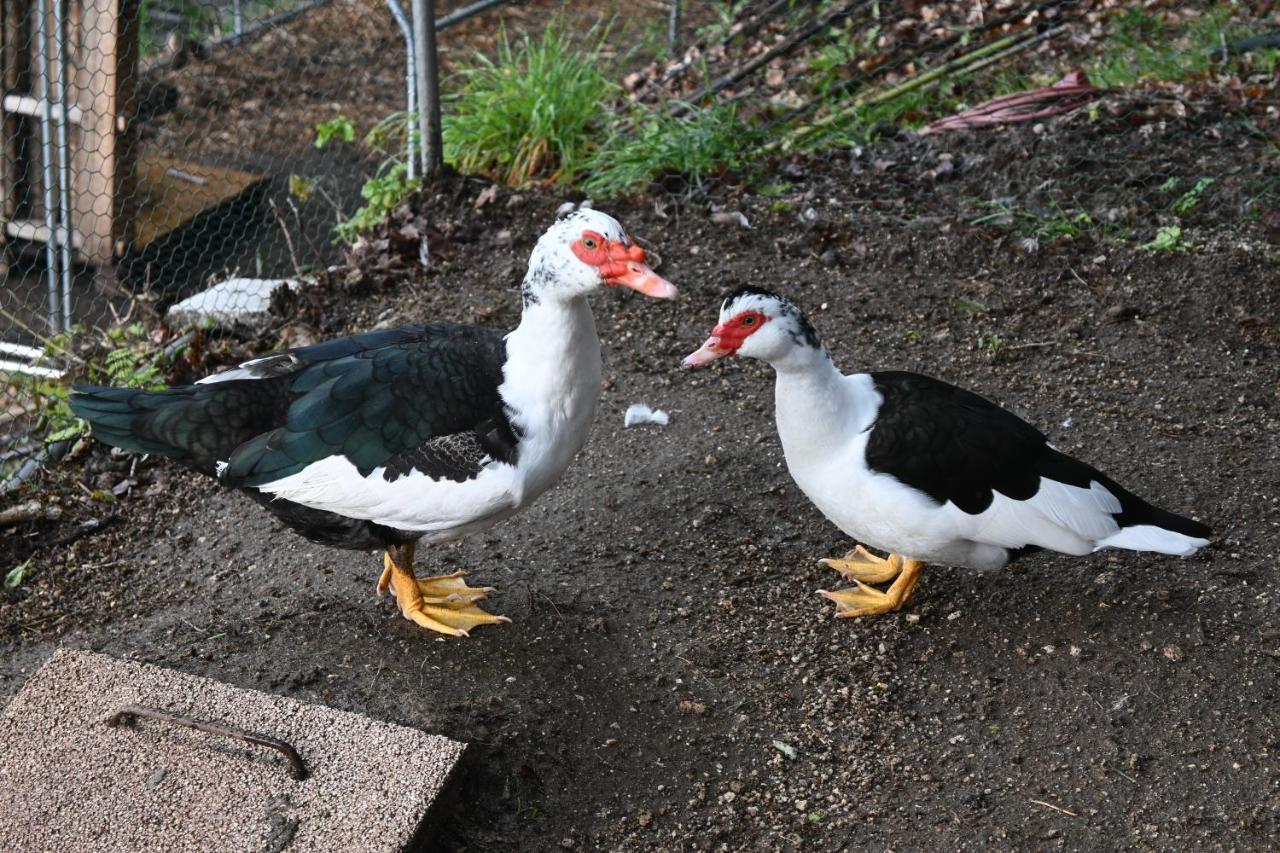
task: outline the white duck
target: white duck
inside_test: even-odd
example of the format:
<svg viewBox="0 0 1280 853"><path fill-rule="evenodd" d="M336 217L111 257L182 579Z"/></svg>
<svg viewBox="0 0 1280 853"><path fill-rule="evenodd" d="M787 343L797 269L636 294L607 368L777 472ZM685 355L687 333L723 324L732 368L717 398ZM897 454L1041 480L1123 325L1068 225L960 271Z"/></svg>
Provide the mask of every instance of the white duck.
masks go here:
<svg viewBox="0 0 1280 853"><path fill-rule="evenodd" d="M976 394L926 376L901 371L841 375L800 308L774 293L743 287L723 302L717 326L701 348L684 359L684 367L695 367L732 354L758 358L774 366L777 427L790 474L807 497L848 536L890 553L884 559L859 546L839 560L821 560L857 583L853 588L820 593L837 604L837 616L850 617L893 611L906 602L926 562L995 569L1028 552L1045 549L1078 556L1109 547L1187 556L1208 543L1209 527L1149 505L1095 469L1056 450L1036 428ZM865 585L891 581L885 593Z"/></svg>
<svg viewBox="0 0 1280 853"><path fill-rule="evenodd" d="M77 386L70 405L101 440L128 450L166 455L244 491L304 536L335 547L386 550L378 592L393 588L402 614L424 628L464 636L469 628L507 620L475 605L493 589L468 587L460 573L416 579L413 569L415 542L447 542L487 528L523 508L558 480L587 438L600 390L601 350L587 296L603 286L621 285L657 298L674 298L677 289L646 266L644 253L610 215L582 209L556 222L536 243L523 284L523 314L513 332L439 322L360 334L259 358L187 386L155 391Z"/></svg>

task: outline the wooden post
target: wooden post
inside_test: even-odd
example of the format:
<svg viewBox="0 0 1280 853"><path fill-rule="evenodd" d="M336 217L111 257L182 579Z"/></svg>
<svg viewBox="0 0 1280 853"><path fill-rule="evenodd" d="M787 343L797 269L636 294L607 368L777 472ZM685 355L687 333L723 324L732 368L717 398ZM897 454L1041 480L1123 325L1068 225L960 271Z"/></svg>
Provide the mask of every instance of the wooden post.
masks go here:
<svg viewBox="0 0 1280 853"><path fill-rule="evenodd" d="M132 194L132 123L137 57L138 0L81 0L79 19L69 22L72 34L73 94L83 114L73 158L72 229L78 239L81 259L100 268L112 269L115 255L126 243L125 225L131 218Z"/></svg>
<svg viewBox="0 0 1280 853"><path fill-rule="evenodd" d="M0 0L0 96L18 92L20 72L28 66L28 27L30 8L25 0ZM16 196L19 179L19 137L24 130L20 117L0 109L0 219L7 220L15 218L21 200ZM4 229L0 228L0 245L5 241Z"/></svg>

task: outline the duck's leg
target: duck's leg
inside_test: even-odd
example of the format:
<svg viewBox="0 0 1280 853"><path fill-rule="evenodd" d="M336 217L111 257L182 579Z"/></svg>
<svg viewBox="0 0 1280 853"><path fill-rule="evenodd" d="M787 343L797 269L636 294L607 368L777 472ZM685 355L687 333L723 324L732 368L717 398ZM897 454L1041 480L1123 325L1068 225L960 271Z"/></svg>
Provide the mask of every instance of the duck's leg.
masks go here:
<svg viewBox="0 0 1280 853"><path fill-rule="evenodd" d="M873 554L860 544L839 559L819 559L819 563L840 572L846 579L867 583L884 583L894 580L901 572L904 560L901 556L891 554L886 559Z"/></svg>
<svg viewBox="0 0 1280 853"><path fill-rule="evenodd" d="M887 559L886 563L896 563L900 568L893 583L887 591L882 592L872 588L855 578L855 587L834 591L818 590L819 594L834 602L837 606L836 616L841 619L883 613L899 609L909 599L925 563L891 554Z"/></svg>
<svg viewBox="0 0 1280 853"><path fill-rule="evenodd" d="M495 590L491 587L471 588L462 580L463 572L417 579L413 571L415 544L389 545L384 556L384 569L376 586L380 595L391 587L404 617L427 629L454 636L468 636L469 630L479 625L509 622L510 618L485 612L474 604Z"/></svg>

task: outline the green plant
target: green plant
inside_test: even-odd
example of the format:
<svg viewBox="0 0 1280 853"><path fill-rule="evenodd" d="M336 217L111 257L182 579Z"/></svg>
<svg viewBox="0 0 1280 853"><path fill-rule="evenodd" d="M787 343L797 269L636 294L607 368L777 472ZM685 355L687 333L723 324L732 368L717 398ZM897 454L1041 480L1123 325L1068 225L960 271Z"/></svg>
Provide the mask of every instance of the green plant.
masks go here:
<svg viewBox="0 0 1280 853"><path fill-rule="evenodd" d="M1042 240L1061 241L1076 238L1084 234L1087 227L1094 224L1093 217L1086 211L1067 211L1053 201L1048 212L1040 212L1018 207L1008 200L996 200L979 203L990 212L971 220L975 224L989 224L1008 228L1023 236Z"/></svg>
<svg viewBox="0 0 1280 853"><path fill-rule="evenodd" d="M991 354L993 358L999 358L1008 351L1001 336L996 333L987 331L989 332L982 332L979 336L979 347L986 350Z"/></svg>
<svg viewBox="0 0 1280 853"><path fill-rule="evenodd" d="M1127 87L1144 80L1161 81L1176 81L1207 73L1215 68L1215 49L1239 32L1234 4L1222 3L1197 14L1184 18L1178 26L1172 26L1160 15L1144 8L1129 8L1111 18L1108 28L1108 42L1100 54L1101 59L1086 68L1089 78L1096 85L1103 87ZM1240 68L1244 59L1238 56L1223 65L1222 70L1232 72Z"/></svg>
<svg viewBox="0 0 1280 853"><path fill-rule="evenodd" d="M700 188L706 179L727 169L737 169L743 166L756 135L739 122L734 107L723 106L691 111L682 117L658 112L638 113L635 129L619 128L593 155L583 166L588 176L581 182L582 190L592 194L612 194L636 188L666 175L677 175L683 178L691 190Z"/></svg>
<svg viewBox="0 0 1280 853"><path fill-rule="evenodd" d="M710 43L721 41L727 37L737 17L738 13L746 4L748 0L724 0L724 2L712 4L712 12L714 16L711 21L699 28L697 35L699 41Z"/></svg>
<svg viewBox="0 0 1280 853"><path fill-rule="evenodd" d="M164 387L163 375L158 364L158 357L150 352L151 344L144 326L140 322L108 328L90 354L75 370L77 381L153 390ZM72 371L60 379L37 377L22 377L17 380L22 386L20 393L31 398L41 412L35 428L43 432L46 443L74 439L88 432L88 424L73 413L68 403ZM45 340L44 358L55 362L68 357L72 340L85 334L83 329L77 328Z"/></svg>
<svg viewBox="0 0 1280 853"><path fill-rule="evenodd" d="M392 159L405 149L410 138L417 142L419 135L416 118L417 114L399 110L386 116L375 124L364 137L363 144L368 150Z"/></svg>
<svg viewBox="0 0 1280 853"><path fill-rule="evenodd" d="M327 121L319 123L314 126L315 135L314 144L317 149L323 148L335 139L348 143L354 143L356 136L356 129L354 123L344 115L339 115Z"/></svg>
<svg viewBox="0 0 1280 853"><path fill-rule="evenodd" d="M1215 181L1211 177L1201 177L1194 186L1171 204L1170 210L1180 216L1185 216L1197 207L1205 190Z"/></svg>
<svg viewBox="0 0 1280 853"><path fill-rule="evenodd" d="M361 194L366 203L348 219L339 223L335 230L339 237L348 242L354 242L360 233L370 230L385 220L387 216L410 193L420 186L419 178L408 179L407 174L407 164L403 163L385 164L378 174L366 181L361 190Z"/></svg>
<svg viewBox="0 0 1280 853"><path fill-rule="evenodd" d="M297 199L302 203L306 203L312 196L315 190L315 184L314 180L306 176L295 174L290 174L288 180L288 188L290 195Z"/></svg>
<svg viewBox="0 0 1280 853"><path fill-rule="evenodd" d="M158 4L153 0L142 0L138 8L138 50L140 55L145 57L155 54L162 46L152 16L153 7L161 8L165 12L178 15L181 20L181 28L176 31L188 42L198 42L209 28L212 21L210 12L192 0L167 0L162 4Z"/></svg>
<svg viewBox="0 0 1280 853"><path fill-rule="evenodd" d="M360 192L366 203L347 219L340 219L334 230L338 238L347 242L354 242L360 234L377 226L412 192L421 186L420 179L408 177L408 164L398 159L411 135L416 136L417 132L413 114L400 111L388 115L378 122L362 139L363 147L384 157L375 174L364 183ZM317 148L323 148L335 139L350 144L356 139L356 126L346 117L341 115L315 126ZM290 193L304 203L318 187L311 179L299 176L289 176Z"/></svg>
<svg viewBox="0 0 1280 853"><path fill-rule="evenodd" d="M33 572L33 565L34 557L26 559L28 560L10 569L5 575L3 585L6 592L14 592Z"/></svg>
<svg viewBox="0 0 1280 853"><path fill-rule="evenodd" d="M478 54L458 72L461 88L447 99L450 105L443 120L444 159L461 171L484 174L509 185L524 185L538 179L569 181L576 174L603 129L618 88L598 67L605 36L593 34L594 44L586 49L575 48L565 24L555 22L536 38L525 35L513 44L504 30L499 40L496 59Z"/></svg>
<svg viewBox="0 0 1280 853"><path fill-rule="evenodd" d="M832 31L833 38L821 46L809 62L813 89L824 98L835 95L851 75L851 66L860 55L871 55L875 53L875 44L881 30L877 24L859 32L859 23L851 18Z"/></svg>
<svg viewBox="0 0 1280 853"><path fill-rule="evenodd" d="M987 305L977 300L971 300L964 298L958 298L954 300L954 307L959 311L966 314L984 314L989 310Z"/></svg>
<svg viewBox="0 0 1280 853"><path fill-rule="evenodd" d="M1147 243L1140 245L1139 248L1152 251L1175 252L1186 251L1187 247L1183 240L1181 227L1176 225L1160 226L1154 239Z"/></svg>

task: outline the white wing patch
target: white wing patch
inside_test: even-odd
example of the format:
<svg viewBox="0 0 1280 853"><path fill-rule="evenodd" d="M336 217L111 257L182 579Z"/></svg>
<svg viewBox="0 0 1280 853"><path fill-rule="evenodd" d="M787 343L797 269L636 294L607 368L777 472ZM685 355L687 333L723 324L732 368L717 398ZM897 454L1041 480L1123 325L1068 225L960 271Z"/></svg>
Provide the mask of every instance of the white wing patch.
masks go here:
<svg viewBox="0 0 1280 853"><path fill-rule="evenodd" d="M1192 537L1152 525L1134 525L1123 529L1097 543L1095 550L1100 550L1111 547L1155 552L1179 556L1188 556L1209 543L1207 539Z"/></svg>
<svg viewBox="0 0 1280 853"><path fill-rule="evenodd" d="M198 380L195 384L210 384L232 380L261 379L284 375L293 372L302 363L292 352L261 357L244 362L237 366Z"/></svg>
<svg viewBox="0 0 1280 853"><path fill-rule="evenodd" d="M1095 480L1088 489L1042 478L1038 492L1028 500L1020 501L995 493L991 507L972 518L972 526L966 537L976 542L1010 548L1034 545L1074 555L1083 555L1093 551L1097 542L1116 533L1120 528L1111 514L1121 511L1120 501Z"/></svg>
<svg viewBox="0 0 1280 853"><path fill-rule="evenodd" d="M351 462L341 455L334 455L307 466L296 474L259 486L260 491L306 506L403 530L443 533L467 527L491 518L495 520L509 514L520 505L520 484L517 468L497 462L487 464L475 478L460 483L445 479L434 480L417 471L412 471L390 482L383 478L384 468L380 466L364 478Z"/></svg>

